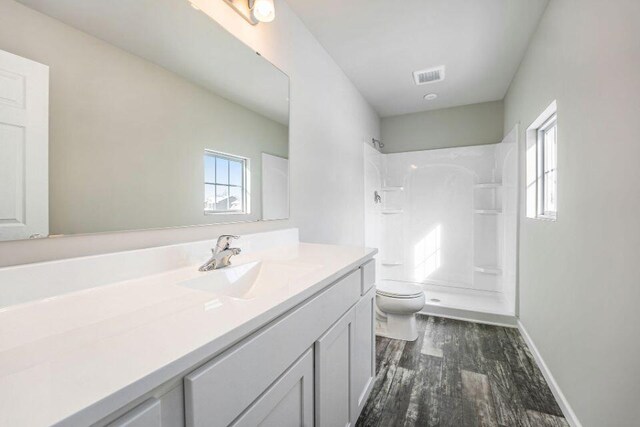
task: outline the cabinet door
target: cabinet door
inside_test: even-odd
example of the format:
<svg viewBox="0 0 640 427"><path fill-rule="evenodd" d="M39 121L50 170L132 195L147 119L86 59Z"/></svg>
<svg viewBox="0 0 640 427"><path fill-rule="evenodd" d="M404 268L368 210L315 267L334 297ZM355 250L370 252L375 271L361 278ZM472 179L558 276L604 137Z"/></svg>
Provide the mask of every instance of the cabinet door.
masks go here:
<svg viewBox="0 0 640 427"><path fill-rule="evenodd" d="M154 398L152 398L140 405L119 418L109 425L109 427L161 427L161 408L160 401Z"/></svg>
<svg viewBox="0 0 640 427"><path fill-rule="evenodd" d="M355 315L354 340L354 353L355 363L352 370L352 422L354 425L365 404L373 386L375 378L375 332L374 328L375 300L375 289L370 289L357 304L354 308Z"/></svg>
<svg viewBox="0 0 640 427"><path fill-rule="evenodd" d="M256 426L267 427L296 427L313 425L313 386L314 376L313 353L310 348L255 402L231 425L235 427L252 427Z"/></svg>
<svg viewBox="0 0 640 427"><path fill-rule="evenodd" d="M331 427L342 427L351 426L353 417L351 384L352 370L354 363L354 309L352 308L321 337L315 344L315 350L316 358L315 362L316 370L315 374L316 386L316 425L320 427L324 426Z"/></svg>

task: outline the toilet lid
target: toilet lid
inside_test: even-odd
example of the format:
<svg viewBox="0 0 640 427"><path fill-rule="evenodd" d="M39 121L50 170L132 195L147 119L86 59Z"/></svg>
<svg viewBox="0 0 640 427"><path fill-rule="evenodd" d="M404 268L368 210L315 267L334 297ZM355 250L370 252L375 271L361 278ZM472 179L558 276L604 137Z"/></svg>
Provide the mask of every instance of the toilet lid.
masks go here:
<svg viewBox="0 0 640 427"><path fill-rule="evenodd" d="M384 280L376 284L376 292L380 295L398 298L411 298L419 296L423 293L421 286L413 283Z"/></svg>

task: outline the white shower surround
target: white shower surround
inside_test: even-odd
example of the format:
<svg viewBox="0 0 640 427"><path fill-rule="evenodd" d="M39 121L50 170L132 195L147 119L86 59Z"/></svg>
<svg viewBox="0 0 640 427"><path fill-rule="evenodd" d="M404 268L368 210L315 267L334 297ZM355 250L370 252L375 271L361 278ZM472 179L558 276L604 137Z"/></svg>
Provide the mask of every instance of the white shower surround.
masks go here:
<svg viewBox="0 0 640 427"><path fill-rule="evenodd" d="M499 144L386 154L382 154L370 147L365 147L365 244L379 248L378 265L381 279L423 283L429 305L430 293L437 294L443 306L512 315L515 314L516 288L517 222L517 150L516 133L512 132ZM373 204L373 191L378 191L383 199L381 204ZM478 295L489 297L490 304L484 304Z"/></svg>

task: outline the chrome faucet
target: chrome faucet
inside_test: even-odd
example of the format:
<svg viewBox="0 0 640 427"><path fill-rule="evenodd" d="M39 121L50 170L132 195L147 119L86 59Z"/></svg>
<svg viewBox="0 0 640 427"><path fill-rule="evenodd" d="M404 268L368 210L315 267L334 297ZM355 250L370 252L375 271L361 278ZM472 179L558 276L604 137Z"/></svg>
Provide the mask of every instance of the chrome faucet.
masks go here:
<svg viewBox="0 0 640 427"><path fill-rule="evenodd" d="M212 255L210 259L201 266L199 267L199 271L208 271L226 267L231 264L230 259L233 255L237 255L242 252L240 248L231 248L230 244L234 239L238 239L240 236L230 235L221 235L218 239L215 248L212 249Z"/></svg>

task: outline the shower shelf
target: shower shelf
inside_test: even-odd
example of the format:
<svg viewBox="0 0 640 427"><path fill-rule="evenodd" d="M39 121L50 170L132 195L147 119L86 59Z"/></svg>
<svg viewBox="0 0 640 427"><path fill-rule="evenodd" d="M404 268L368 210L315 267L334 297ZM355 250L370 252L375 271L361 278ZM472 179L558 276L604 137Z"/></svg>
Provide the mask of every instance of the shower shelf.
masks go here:
<svg viewBox="0 0 640 427"><path fill-rule="evenodd" d="M501 210L493 209L477 209L473 211L477 214L490 215L498 215L502 213L502 211Z"/></svg>
<svg viewBox="0 0 640 427"><path fill-rule="evenodd" d="M403 265L403 263L402 261L384 260L382 262L383 267L384 266L399 266Z"/></svg>
<svg viewBox="0 0 640 427"><path fill-rule="evenodd" d="M474 185L474 187L478 189L495 189L500 188L502 187L502 183L479 183Z"/></svg>
<svg viewBox="0 0 640 427"><path fill-rule="evenodd" d="M488 265L484 265L482 266L475 266L474 269L477 272L488 274L498 275L502 274L502 270L501 268L497 266Z"/></svg>
<svg viewBox="0 0 640 427"><path fill-rule="evenodd" d="M404 210L400 209L385 209L381 211L382 214L387 215L398 214L402 214Z"/></svg>
<svg viewBox="0 0 640 427"><path fill-rule="evenodd" d="M383 186L382 191L387 192L393 192L402 191L405 189L401 186L391 186L389 187L384 187Z"/></svg>

